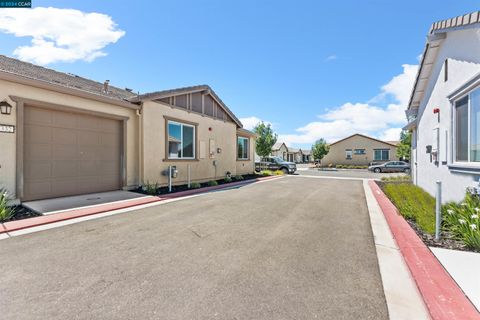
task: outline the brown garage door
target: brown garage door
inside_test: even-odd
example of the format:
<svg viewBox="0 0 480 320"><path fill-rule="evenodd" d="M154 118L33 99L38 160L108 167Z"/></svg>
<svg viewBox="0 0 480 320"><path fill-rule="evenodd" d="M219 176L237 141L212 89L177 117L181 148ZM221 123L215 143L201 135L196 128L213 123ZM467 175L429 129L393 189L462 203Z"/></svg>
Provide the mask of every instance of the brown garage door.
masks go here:
<svg viewBox="0 0 480 320"><path fill-rule="evenodd" d="M121 184L121 130L120 121L94 116L26 106L24 117L24 195L23 200L31 200L114 190L120 189Z"/></svg>

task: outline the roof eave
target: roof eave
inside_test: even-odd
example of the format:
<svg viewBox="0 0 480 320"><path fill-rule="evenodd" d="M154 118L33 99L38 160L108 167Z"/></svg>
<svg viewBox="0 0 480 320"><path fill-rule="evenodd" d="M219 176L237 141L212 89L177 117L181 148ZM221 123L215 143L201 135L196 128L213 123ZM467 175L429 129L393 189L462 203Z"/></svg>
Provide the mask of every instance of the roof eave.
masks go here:
<svg viewBox="0 0 480 320"><path fill-rule="evenodd" d="M138 104L128 101L124 101L106 96L92 93L84 90L69 87L58 84L54 84L43 80L30 78L16 74L11 73L0 70L0 80L3 80L13 82L38 88L53 91L60 93L67 94L75 96L82 98L89 99L101 102L115 105L127 108L137 110L141 108Z"/></svg>

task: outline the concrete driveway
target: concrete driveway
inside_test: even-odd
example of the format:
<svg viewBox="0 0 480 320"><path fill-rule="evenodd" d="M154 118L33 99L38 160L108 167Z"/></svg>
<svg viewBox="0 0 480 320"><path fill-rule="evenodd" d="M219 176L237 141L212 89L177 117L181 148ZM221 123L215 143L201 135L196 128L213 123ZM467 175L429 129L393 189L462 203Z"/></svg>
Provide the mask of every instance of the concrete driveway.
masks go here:
<svg viewBox="0 0 480 320"><path fill-rule="evenodd" d="M117 215L0 241L0 307L2 319L388 319L387 310L361 181L285 177L280 179L251 185L234 190L223 191Z"/></svg>

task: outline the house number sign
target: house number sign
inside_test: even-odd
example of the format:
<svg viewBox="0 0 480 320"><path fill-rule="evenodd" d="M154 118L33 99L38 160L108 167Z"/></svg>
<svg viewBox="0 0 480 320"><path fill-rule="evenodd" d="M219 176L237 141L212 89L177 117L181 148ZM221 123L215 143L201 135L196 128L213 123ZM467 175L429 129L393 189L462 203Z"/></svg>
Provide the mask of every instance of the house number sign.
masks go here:
<svg viewBox="0 0 480 320"><path fill-rule="evenodd" d="M3 133L14 133L15 131L15 126L11 125L0 124L0 132Z"/></svg>

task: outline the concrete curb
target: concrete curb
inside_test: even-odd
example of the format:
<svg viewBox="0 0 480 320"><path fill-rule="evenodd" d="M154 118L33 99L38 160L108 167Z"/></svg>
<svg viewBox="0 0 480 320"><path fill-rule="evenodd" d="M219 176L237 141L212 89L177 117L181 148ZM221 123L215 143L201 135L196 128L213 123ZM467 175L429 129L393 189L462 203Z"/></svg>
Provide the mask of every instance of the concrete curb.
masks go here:
<svg viewBox="0 0 480 320"><path fill-rule="evenodd" d="M281 178L278 176L269 176L255 179L235 182L198 189L183 191L161 196L154 196L146 198L134 199L128 201L124 201L120 203L109 203L92 207L68 210L53 214L31 218L7 222L0 224L0 234L39 226L87 216L98 214L120 209L130 208L146 204L199 194L236 187L238 187L276 178Z"/></svg>
<svg viewBox="0 0 480 320"><path fill-rule="evenodd" d="M435 320L463 320L480 319L480 314L429 249L421 240L403 217L399 214L397 209L374 181L369 181L369 185L388 223L392 233L429 311L431 318Z"/></svg>

